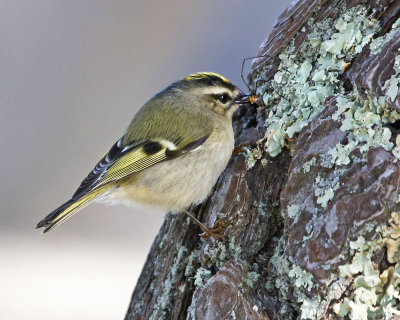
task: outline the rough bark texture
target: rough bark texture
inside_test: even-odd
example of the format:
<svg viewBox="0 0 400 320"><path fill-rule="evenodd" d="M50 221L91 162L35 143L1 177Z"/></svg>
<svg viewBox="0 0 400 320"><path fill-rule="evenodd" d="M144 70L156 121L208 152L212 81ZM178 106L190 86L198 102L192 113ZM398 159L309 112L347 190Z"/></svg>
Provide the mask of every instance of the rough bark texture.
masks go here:
<svg viewBox="0 0 400 320"><path fill-rule="evenodd" d="M218 182L210 199L203 205L191 208L191 212L210 226L218 219L225 218L229 224L224 230L225 242L199 238L197 227L182 214L169 213L152 247L132 297L126 319L338 319L398 319L400 312L400 215L399 211L400 166L400 96L397 91L400 78L400 1L380 0L300 0L294 2L278 19L271 34L261 46L258 59L254 59L249 81L264 103L240 108L234 118L236 144L247 143L250 147L233 157Z"/></svg>

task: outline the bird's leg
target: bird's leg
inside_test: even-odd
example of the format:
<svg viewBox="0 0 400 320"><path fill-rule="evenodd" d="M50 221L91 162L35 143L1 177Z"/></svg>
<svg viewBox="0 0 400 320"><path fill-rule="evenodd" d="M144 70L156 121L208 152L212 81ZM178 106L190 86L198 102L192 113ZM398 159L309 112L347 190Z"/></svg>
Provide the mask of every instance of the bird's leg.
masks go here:
<svg viewBox="0 0 400 320"><path fill-rule="evenodd" d="M225 220L224 218L220 219L217 220L212 228L209 228L205 226L189 212L185 210L184 212L200 227L203 232L204 233L199 236L203 238L213 237L217 239L224 240L224 236L221 233L223 229L228 223L223 220Z"/></svg>

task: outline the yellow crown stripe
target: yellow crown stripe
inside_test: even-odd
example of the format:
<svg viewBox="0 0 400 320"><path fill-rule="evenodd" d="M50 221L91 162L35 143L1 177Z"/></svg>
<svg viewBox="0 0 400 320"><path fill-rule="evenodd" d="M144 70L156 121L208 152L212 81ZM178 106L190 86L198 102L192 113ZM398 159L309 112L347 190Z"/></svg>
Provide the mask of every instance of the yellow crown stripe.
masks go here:
<svg viewBox="0 0 400 320"><path fill-rule="evenodd" d="M213 77L217 77L221 79L221 80L225 82L230 83L230 81L224 77L216 73L210 72L200 72L198 73L192 74L186 77L185 80L196 80Z"/></svg>

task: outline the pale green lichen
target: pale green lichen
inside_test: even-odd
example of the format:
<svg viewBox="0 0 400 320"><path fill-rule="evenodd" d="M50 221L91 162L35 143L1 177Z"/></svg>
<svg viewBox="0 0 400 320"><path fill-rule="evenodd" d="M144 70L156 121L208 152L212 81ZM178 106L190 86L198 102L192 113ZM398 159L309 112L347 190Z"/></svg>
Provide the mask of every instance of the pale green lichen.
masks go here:
<svg viewBox="0 0 400 320"><path fill-rule="evenodd" d="M306 162L302 165L302 170L303 168L304 173L307 173L312 169L310 168L316 164L316 157L315 157L310 160Z"/></svg>
<svg viewBox="0 0 400 320"><path fill-rule="evenodd" d="M144 304L143 300L139 300L139 302L134 305L133 310L133 314L140 314L142 312Z"/></svg>
<svg viewBox="0 0 400 320"><path fill-rule="evenodd" d="M212 243L209 243L204 246L202 251L203 259L203 265L210 267L214 266L218 268L222 266L226 261L231 260L236 260L241 258L242 253L242 249L240 245L236 243L236 238L237 237L233 236L229 238L229 242L227 243L224 241L216 241Z"/></svg>
<svg viewBox="0 0 400 320"><path fill-rule="evenodd" d="M238 259L241 255L242 254L242 250L241 246L236 244L235 241L235 236L234 236L230 238L229 245L229 251L232 256L234 259Z"/></svg>
<svg viewBox="0 0 400 320"><path fill-rule="evenodd" d="M322 315L322 311L320 308L320 301L319 297L314 298L316 299L303 299L303 298L299 300L301 303L300 311L301 311L300 319L314 319L318 318Z"/></svg>
<svg viewBox="0 0 400 320"><path fill-rule="evenodd" d="M185 271L184 273L186 277L189 277L194 275L196 270L193 264L196 260L198 260L200 254L200 250L196 249L197 250L193 250L187 258L186 263Z"/></svg>
<svg viewBox="0 0 400 320"><path fill-rule="evenodd" d="M302 311L304 307L304 313L308 313L311 302L307 297L309 293L314 285L313 277L312 274L304 270L294 263L290 261L284 252L285 242L283 238L279 239L273 256L272 256L270 261L274 268L277 276L274 280L271 279L266 285L270 288L273 286L279 290L281 298L283 300L288 296L289 292L287 291L289 287L289 283L295 285L295 294L298 298L298 302L302 304ZM319 307L314 310L317 314L323 312Z"/></svg>
<svg viewBox="0 0 400 320"><path fill-rule="evenodd" d="M242 150L242 154L244 155L246 163L247 169L248 170L249 170L255 166L256 160L253 155L252 151L248 148L247 147L243 147Z"/></svg>
<svg viewBox="0 0 400 320"><path fill-rule="evenodd" d="M324 297L314 294L310 295L311 289L315 286L315 281L312 274L302 269L288 258L285 253L285 242L281 237L278 241L274 254L270 260L275 270L276 276L265 284L266 290L272 290L273 286L279 290L279 299L283 309L287 306L286 301L290 295L296 297L299 304L300 319L319 319L323 317L329 305L330 301L337 299L341 296L346 288L344 284L341 280L332 283L329 287ZM279 313L283 313L282 308Z"/></svg>
<svg viewBox="0 0 400 320"><path fill-rule="evenodd" d="M324 208L326 208L328 202L333 198L334 194L334 189L335 191L338 187L338 183L334 188L330 188L325 190L324 191L323 195L317 197L317 202L319 204ZM317 196L317 194L315 195Z"/></svg>
<svg viewBox="0 0 400 320"><path fill-rule="evenodd" d="M386 96L393 102L397 97L398 92L398 88L399 78L395 77L395 78L387 80L386 85L387 90L386 92ZM396 76L398 76L397 74Z"/></svg>
<svg viewBox="0 0 400 320"><path fill-rule="evenodd" d="M395 33L399 30L400 26L400 19L397 19L395 23L392 26L390 31L384 35L375 39L371 40L370 46L371 54L376 55L386 43L392 39Z"/></svg>
<svg viewBox="0 0 400 320"><path fill-rule="evenodd" d="M149 318L151 320L160 319L160 315L164 317L166 314L166 310L168 305L171 301L176 293L176 285L178 278L178 274L186 264L182 263L184 261L187 248L181 245L178 250L177 254L172 265L169 269L168 275L162 286L162 292L158 295L157 300L153 307L153 311Z"/></svg>
<svg viewBox="0 0 400 320"><path fill-rule="evenodd" d="M320 204L322 208L326 208L329 201L333 199L335 192L340 186L339 178L343 175L344 171L343 169L336 169L324 178L320 174L319 173L315 179L315 189L314 194L317 198L317 204ZM338 159L333 153L328 152L325 156L334 164L338 164L331 159Z"/></svg>
<svg viewBox="0 0 400 320"><path fill-rule="evenodd" d="M253 288L255 282L256 283L258 280L260 275L257 272L249 271L243 279L243 282L248 286L252 288Z"/></svg>
<svg viewBox="0 0 400 320"><path fill-rule="evenodd" d="M298 79L299 83L305 83L309 76L312 69L312 65L310 61L309 60L305 60L301 65L298 72Z"/></svg>
<svg viewBox="0 0 400 320"><path fill-rule="evenodd" d="M201 267L199 268L198 268L196 273L194 277L194 284L197 286L202 287L206 281L210 279L211 277L211 271L206 269L202 267Z"/></svg>
<svg viewBox="0 0 400 320"><path fill-rule="evenodd" d="M398 92L399 91L398 86L400 74L400 56L398 55L395 57L394 66L393 65L394 74L390 76L392 77L386 81L384 86L385 94L388 99L393 102L397 98Z"/></svg>
<svg viewBox="0 0 400 320"><path fill-rule="evenodd" d="M165 244L168 237L168 235L169 234L165 233L162 238L160 242L159 243L159 247L160 249L164 247Z"/></svg>
<svg viewBox="0 0 400 320"><path fill-rule="evenodd" d="M344 97L340 95L337 99L337 110L332 117L335 120L341 120L342 124L340 129L349 133L347 137L348 141L347 145L338 144L327 153L331 156L331 162L338 166L345 165L350 163L349 155L357 146L362 145L358 148L362 154L367 151L372 147L381 147L387 150L391 150L394 144L390 142L391 132L387 127L383 127L384 123L383 115L385 114L385 104L381 105L383 101L376 100L369 98L365 101L356 91ZM389 120L393 121L400 117L398 114L392 114Z"/></svg>
<svg viewBox="0 0 400 320"><path fill-rule="evenodd" d="M336 96L337 110L331 119L342 122L340 129L346 133L346 141L339 142L327 152L304 163L302 167L303 172L308 173L315 163L334 170L327 176L317 176L315 187L315 193L318 203L325 208L340 186L339 179L343 172L340 167L362 160L353 151L357 149L363 154L373 147L380 147L393 152L400 160L400 138L396 140L396 147L390 142L391 132L385 125L400 119L399 114L396 110L388 110L386 102L394 100L397 95L400 76L400 57L396 58L393 76L385 84L385 96L379 97L369 95L366 99L360 96L356 88L349 92L344 89L338 76L342 71L364 47L370 43L375 54L400 28L400 23L396 22L388 35L372 40L373 36L379 28L378 20L368 19L365 7L358 6L348 10L344 8L336 24L330 17L318 23L309 18L310 31L303 44L295 53L293 41L279 56L280 65L273 79L267 82L268 86L259 86L256 92L262 96L268 111L264 138L260 142L264 142L265 149L271 157L277 156L293 137L321 113L327 96ZM276 278L268 280L266 284L270 291L273 286L279 290L280 300L283 307L290 291L290 297L297 297L298 307L303 319L322 319L332 301L341 301L333 308L337 314L351 316L356 319L365 315L365 309L368 317L379 316L388 318L395 313L393 306L398 299L398 290L400 286L398 274L398 250L388 239L380 243L380 248L384 245L391 248L390 256L397 259L396 268L392 267L387 283L393 281L391 286L376 285L379 278L382 284L382 272L377 277L376 268L371 261L371 257L365 254L366 250L377 250L379 246L375 245L372 249L363 249L361 257L355 254L362 248L361 242L343 248L340 258L352 251L354 255L354 265L341 268L349 274L338 279L335 274L322 294L307 295L309 287L313 285L312 277L307 278L302 269L286 256L284 248L284 240L287 235L283 233L271 262L275 269ZM295 205L291 205L282 217L295 219L299 213L299 208ZM319 212L317 210L307 226L308 238L312 236ZM370 288L374 285L380 288L374 293ZM348 286L351 281L354 286L349 294ZM352 274L353 270L358 270L360 274Z"/></svg>
<svg viewBox="0 0 400 320"><path fill-rule="evenodd" d="M350 248L353 252L353 257L351 263L339 267L339 272L340 276L350 280L352 290L348 290L345 296L341 298L341 301L333 305L332 309L338 316L343 317L347 316L351 319L389 319L391 316L400 314L396 307L400 302L400 261L399 257L400 251L400 214L394 211L391 217L387 224L381 226L377 229L379 237L372 241L366 241L361 235L356 241L350 242ZM379 266L374 263L372 258L375 251L380 251L382 247L386 247L388 261L393 264L381 272Z"/></svg>
<svg viewBox="0 0 400 320"><path fill-rule="evenodd" d="M263 95L264 104L271 107L266 123L265 144L266 150L271 157L277 156L285 145L285 136L291 138L319 114L322 110L325 99L329 96L344 92L344 89L337 85L339 81L338 76L344 64L352 59L371 39L378 27L378 23L367 19L364 10L357 7L344 12L335 25L335 29L333 33L330 19L312 26L312 31L308 36L302 47L300 52L295 55L291 54L292 49L290 45L279 57L281 61L279 68L270 84L269 91ZM314 21L310 20L308 24L312 25Z"/></svg>
<svg viewBox="0 0 400 320"><path fill-rule="evenodd" d="M287 208L287 212L288 218L293 219L294 219L298 216L299 212L299 206L297 205L289 205Z"/></svg>
<svg viewBox="0 0 400 320"><path fill-rule="evenodd" d="M248 170L252 169L258 160L262 158L262 152L257 148L255 148L251 149L247 147L243 147L241 151L242 154L245 158L247 169Z"/></svg>
<svg viewBox="0 0 400 320"><path fill-rule="evenodd" d="M289 270L288 276L293 279L294 279L294 282L295 286L299 288L302 287L309 291L310 291L313 285L313 277L311 273L307 272L296 265L292 265L294 266Z"/></svg>
<svg viewBox="0 0 400 320"><path fill-rule="evenodd" d="M312 215L312 217L308 222L305 229L307 234L303 240L309 239L312 236L315 225L317 223L318 219L319 215L318 217L319 212L318 208L314 208L312 211L311 207L309 210Z"/></svg>
<svg viewBox="0 0 400 320"><path fill-rule="evenodd" d="M317 198L317 203L321 205L325 209L328 203L334 196L334 191L338 189L340 185L339 184L339 178L341 174L342 173L335 172L331 177L327 178L321 178L319 174L316 179L316 186L315 191L314 193Z"/></svg>
<svg viewBox="0 0 400 320"><path fill-rule="evenodd" d="M253 205L257 210L259 214L263 217L266 217L271 215L266 209L266 205L264 203L255 201L254 200Z"/></svg>
<svg viewBox="0 0 400 320"><path fill-rule="evenodd" d="M231 254L228 249L224 242L220 241L216 241L212 244L207 244L207 245L203 247L203 252L205 264L209 266L213 265L217 267L219 267L227 260L231 257Z"/></svg>
<svg viewBox="0 0 400 320"><path fill-rule="evenodd" d="M358 144L356 141L351 141L345 145L339 143L334 147L329 150L328 149L327 155L330 156L330 160L332 165L340 166L349 164L351 160L350 158L350 154L355 148Z"/></svg>

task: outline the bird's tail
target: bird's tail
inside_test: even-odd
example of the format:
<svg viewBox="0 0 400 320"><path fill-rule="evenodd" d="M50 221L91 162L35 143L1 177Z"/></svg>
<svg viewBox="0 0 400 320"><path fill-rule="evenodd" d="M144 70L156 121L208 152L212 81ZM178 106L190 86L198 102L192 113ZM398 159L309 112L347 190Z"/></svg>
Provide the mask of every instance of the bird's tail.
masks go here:
<svg viewBox="0 0 400 320"><path fill-rule="evenodd" d="M77 198L73 198L68 201L56 209L47 216L37 224L36 229L41 228L45 228L42 233L45 233L52 229L82 209L89 204L102 195L112 187L111 183L100 188L96 189L81 197Z"/></svg>

